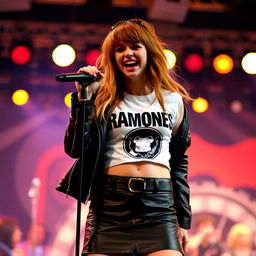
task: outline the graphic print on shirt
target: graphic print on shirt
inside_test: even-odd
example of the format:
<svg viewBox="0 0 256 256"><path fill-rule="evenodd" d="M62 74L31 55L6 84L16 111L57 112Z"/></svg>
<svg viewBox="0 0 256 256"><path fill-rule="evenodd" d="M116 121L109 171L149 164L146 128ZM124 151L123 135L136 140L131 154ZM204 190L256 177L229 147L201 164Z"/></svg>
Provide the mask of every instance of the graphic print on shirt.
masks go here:
<svg viewBox="0 0 256 256"><path fill-rule="evenodd" d="M124 151L131 157L136 158L141 158L152 159L156 157L159 153L161 149L162 145L162 136L156 129L150 128L137 128L128 133L125 138L123 142Z"/></svg>
<svg viewBox="0 0 256 256"><path fill-rule="evenodd" d="M131 95L127 93L124 93L124 99L113 109L108 118L108 135L106 139L104 154L104 168L108 168L113 166L117 166L122 164L145 161L150 163L161 164L170 170L170 160L171 156L169 148L173 132L173 128L176 125L179 114L180 107L182 103L182 97L177 93L175 93L162 89L165 108L163 109L156 97L154 89L151 94L143 95Z"/></svg>
<svg viewBox="0 0 256 256"><path fill-rule="evenodd" d="M167 128L172 129L173 126L172 121L172 117L171 113L159 112L146 112L140 113L122 112L117 113L119 114L113 113L111 115L109 121L109 128L112 130L116 128L125 127L153 127L151 126L158 127L163 127Z"/></svg>

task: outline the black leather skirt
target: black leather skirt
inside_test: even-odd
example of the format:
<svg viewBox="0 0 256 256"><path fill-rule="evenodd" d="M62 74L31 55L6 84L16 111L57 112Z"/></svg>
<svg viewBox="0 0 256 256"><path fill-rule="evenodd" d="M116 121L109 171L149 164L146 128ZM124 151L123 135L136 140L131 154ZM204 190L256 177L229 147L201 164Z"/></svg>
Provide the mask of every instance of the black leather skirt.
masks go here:
<svg viewBox="0 0 256 256"><path fill-rule="evenodd" d="M137 254L169 249L179 251L183 254L182 248L178 239L178 227L176 213L174 209L174 203L171 183L170 179L158 178L132 178L128 177L107 175L104 190L101 197L95 198L91 203L87 219L85 233L85 241L83 251L83 256L89 253L114 254Z"/></svg>

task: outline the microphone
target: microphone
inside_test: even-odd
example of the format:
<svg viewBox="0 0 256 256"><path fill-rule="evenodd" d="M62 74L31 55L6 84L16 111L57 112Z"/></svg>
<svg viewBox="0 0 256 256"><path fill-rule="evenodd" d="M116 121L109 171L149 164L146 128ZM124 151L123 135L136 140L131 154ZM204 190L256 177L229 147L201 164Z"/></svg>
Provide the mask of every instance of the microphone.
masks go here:
<svg viewBox="0 0 256 256"><path fill-rule="evenodd" d="M30 198L34 198L38 195L39 191L39 190L41 183L39 178L36 177L32 179L31 187L30 188L28 192L28 197Z"/></svg>
<svg viewBox="0 0 256 256"><path fill-rule="evenodd" d="M83 73L64 73L56 75L56 79L57 81L66 82L72 82L76 81L82 84L83 85L87 85L97 80L98 78L98 76L91 75L87 73L81 72Z"/></svg>

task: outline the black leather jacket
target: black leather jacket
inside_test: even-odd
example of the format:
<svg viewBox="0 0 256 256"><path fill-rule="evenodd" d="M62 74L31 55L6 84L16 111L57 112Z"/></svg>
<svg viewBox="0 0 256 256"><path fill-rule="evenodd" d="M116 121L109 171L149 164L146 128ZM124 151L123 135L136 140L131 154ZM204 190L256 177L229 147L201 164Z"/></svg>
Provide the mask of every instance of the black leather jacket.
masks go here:
<svg viewBox="0 0 256 256"><path fill-rule="evenodd" d="M65 152L73 158L77 158L71 168L57 186L56 189L61 192L65 193L77 199L78 197L80 168L81 160L80 162L81 153L83 124L82 119L82 111L86 111L84 132L84 163L82 177L82 181L81 201L85 203L92 198L94 194L98 192L101 188L100 181L103 174L103 158L104 146L106 142L107 128L107 121L101 120L101 121L96 118L93 118L94 109L93 96L91 100L87 101L78 102L77 97L77 93L73 93L71 99L71 113L64 140ZM184 108L184 117L176 136L172 138L170 145L171 161L170 159L171 173L171 177L173 185L175 208L176 209L179 226L188 229L190 228L191 220L191 210L189 200L189 186L187 182L188 162L188 156L184 154L186 150L190 145L190 136L187 112L186 108Z"/></svg>

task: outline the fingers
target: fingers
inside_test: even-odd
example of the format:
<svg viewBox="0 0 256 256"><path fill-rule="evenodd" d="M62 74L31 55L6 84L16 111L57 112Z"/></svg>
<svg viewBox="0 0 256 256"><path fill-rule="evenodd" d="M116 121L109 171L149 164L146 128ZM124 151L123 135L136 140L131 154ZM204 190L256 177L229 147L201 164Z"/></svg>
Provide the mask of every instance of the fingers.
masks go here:
<svg viewBox="0 0 256 256"><path fill-rule="evenodd" d="M180 228L179 231L178 236L179 234L179 239L184 251L186 251L186 247L188 242L188 233L186 229Z"/></svg>
<svg viewBox="0 0 256 256"><path fill-rule="evenodd" d="M90 74L91 75L96 76L101 73L97 68L98 67L87 65L89 66L85 66L79 69L78 72L79 73L83 72L86 73Z"/></svg>
<svg viewBox="0 0 256 256"><path fill-rule="evenodd" d="M182 245L184 252L185 252L187 248L187 244L188 242L186 238L184 236L184 239L182 241Z"/></svg>
<svg viewBox="0 0 256 256"><path fill-rule="evenodd" d="M187 241L186 236L181 236L183 237L180 236L179 240L180 238L180 242L184 251L186 251L186 249Z"/></svg>
<svg viewBox="0 0 256 256"><path fill-rule="evenodd" d="M92 93L94 93L99 87L102 79L104 75L96 66L92 66L88 65L88 66L81 67L78 71L78 73L82 73L83 72L93 76L97 77L96 81L92 82L87 88ZM75 85L78 92L78 98L80 101L82 90L82 86L79 82L75 82Z"/></svg>

